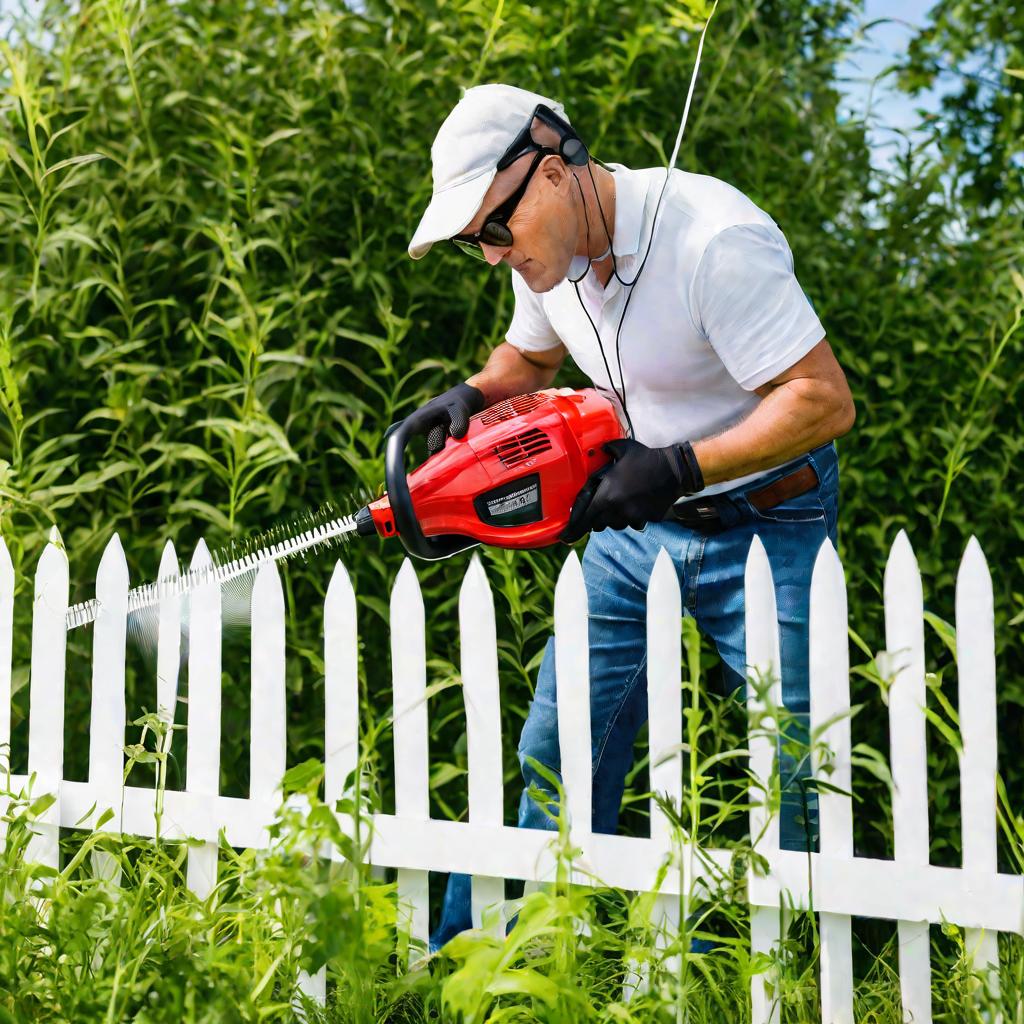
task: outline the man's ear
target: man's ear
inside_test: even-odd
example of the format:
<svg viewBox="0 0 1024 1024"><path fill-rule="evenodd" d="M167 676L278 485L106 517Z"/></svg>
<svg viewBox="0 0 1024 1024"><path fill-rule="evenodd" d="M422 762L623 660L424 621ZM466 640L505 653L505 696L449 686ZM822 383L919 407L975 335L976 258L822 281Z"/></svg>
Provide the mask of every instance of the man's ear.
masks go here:
<svg viewBox="0 0 1024 1024"><path fill-rule="evenodd" d="M561 157L555 154L549 154L544 160L539 169L540 174L557 189L567 184L571 185L572 172L564 162Z"/></svg>

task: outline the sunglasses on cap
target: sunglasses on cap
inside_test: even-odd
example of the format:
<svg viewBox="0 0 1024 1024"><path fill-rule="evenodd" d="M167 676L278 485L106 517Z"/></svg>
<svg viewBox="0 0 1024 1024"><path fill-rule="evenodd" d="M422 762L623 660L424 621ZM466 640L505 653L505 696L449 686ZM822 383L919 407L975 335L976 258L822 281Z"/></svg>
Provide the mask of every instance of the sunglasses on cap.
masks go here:
<svg viewBox="0 0 1024 1024"><path fill-rule="evenodd" d="M530 116L526 124L496 164L497 171L505 170L521 157L531 152L537 153L525 177L517 189L487 216L481 229L477 232L455 235L449 240L459 249L481 260L487 260L480 243L506 249L514 243L513 234L508 225L536 170L544 156L557 153L568 163L578 163L581 159L576 155L581 152L584 164L588 154L568 124L544 104L539 104ZM558 131L562 139L559 151L535 142L532 137L532 127L535 118Z"/></svg>

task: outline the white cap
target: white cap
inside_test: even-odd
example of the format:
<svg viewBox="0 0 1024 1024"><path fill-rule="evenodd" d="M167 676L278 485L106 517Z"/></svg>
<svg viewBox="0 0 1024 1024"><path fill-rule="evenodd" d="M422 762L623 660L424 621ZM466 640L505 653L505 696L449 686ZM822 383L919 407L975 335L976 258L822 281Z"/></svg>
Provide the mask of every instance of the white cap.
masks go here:
<svg viewBox="0 0 1024 1024"><path fill-rule="evenodd" d="M522 129L538 104L545 104L566 121L562 104L541 95L503 84L489 84L469 88L442 124L432 144L433 194L407 249L413 259L421 259L434 243L457 235L473 220L497 171L497 163Z"/></svg>

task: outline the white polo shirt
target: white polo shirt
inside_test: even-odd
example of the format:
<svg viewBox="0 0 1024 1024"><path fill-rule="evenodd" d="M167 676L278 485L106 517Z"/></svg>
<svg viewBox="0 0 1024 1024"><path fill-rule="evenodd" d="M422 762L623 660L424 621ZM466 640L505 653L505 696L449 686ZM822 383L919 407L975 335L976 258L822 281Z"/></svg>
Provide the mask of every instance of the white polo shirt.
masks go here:
<svg viewBox="0 0 1024 1024"><path fill-rule="evenodd" d="M544 294L533 293L518 272L511 271L516 305L506 340L523 351L540 351L563 343L575 362L596 386L624 393L637 440L653 448L717 434L743 418L762 400L753 391L795 363L825 337L825 331L795 277L792 252L776 223L736 188L716 178L673 170L662 200L654 240L638 283L631 285L647 251L656 205L666 173L664 168L634 170L612 163L616 190L613 248L622 285L613 275L604 289L593 270L575 287L568 278ZM701 494L711 494L755 479L767 470L708 486ZM568 277L578 278L587 265L584 257L575 257ZM581 301L600 333L608 370ZM627 299L628 303L616 357L615 334Z"/></svg>

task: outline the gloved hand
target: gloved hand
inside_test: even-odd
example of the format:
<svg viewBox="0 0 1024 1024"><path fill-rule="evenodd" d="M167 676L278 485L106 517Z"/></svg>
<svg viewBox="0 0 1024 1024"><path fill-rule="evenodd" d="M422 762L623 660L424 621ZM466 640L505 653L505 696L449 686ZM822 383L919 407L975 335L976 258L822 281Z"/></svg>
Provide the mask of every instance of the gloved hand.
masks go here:
<svg viewBox="0 0 1024 1024"><path fill-rule="evenodd" d="M416 433L427 434L427 452L429 457L443 449L449 434L453 437L460 438L467 434L469 417L485 408L484 394L476 387L462 382L429 401L411 414L406 421ZM397 422L391 425L385 433L384 441L397 426Z"/></svg>
<svg viewBox="0 0 1024 1024"><path fill-rule="evenodd" d="M704 485L702 474L689 445L675 444L660 448L651 448L632 439L621 439L605 443L603 449L614 460L591 476L573 503L569 521L559 538L566 543L573 543L589 531L599 531L606 528L623 529L628 526L638 529L648 522L662 520L676 499L702 489Z"/></svg>

